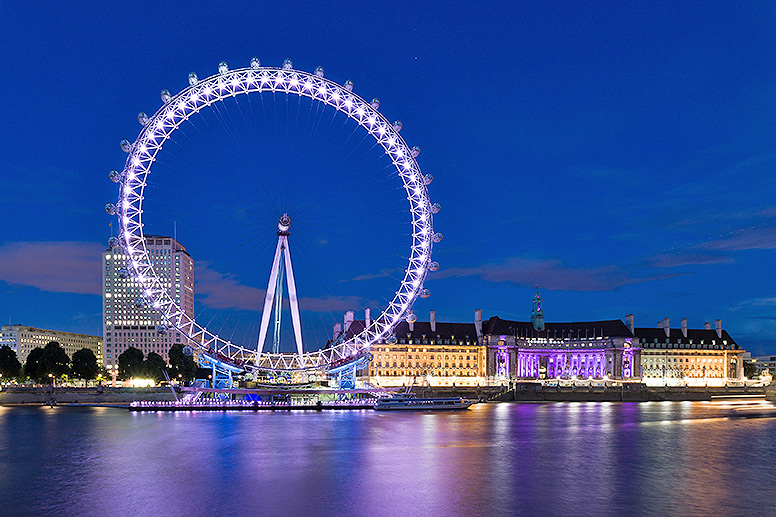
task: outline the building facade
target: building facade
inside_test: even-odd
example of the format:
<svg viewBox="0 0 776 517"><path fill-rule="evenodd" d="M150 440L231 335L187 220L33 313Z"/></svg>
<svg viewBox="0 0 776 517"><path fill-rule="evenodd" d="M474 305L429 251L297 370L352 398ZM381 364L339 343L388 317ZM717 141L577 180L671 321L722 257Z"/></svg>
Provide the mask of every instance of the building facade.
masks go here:
<svg viewBox="0 0 776 517"><path fill-rule="evenodd" d="M90 349L96 356L99 364L103 364L103 348L102 337L83 334L35 328L17 324L0 326L0 346L6 345L15 351L19 361L24 364L30 352L37 347L44 348L50 341L57 341L71 359L75 352L84 348Z"/></svg>
<svg viewBox="0 0 776 517"><path fill-rule="evenodd" d="M487 376L491 381L510 380L589 379L636 380L640 377L640 350L634 337L621 320L560 323L544 323L544 330L537 330L532 322L522 322L502 319L495 315L485 322L483 340L487 350Z"/></svg>
<svg viewBox="0 0 776 517"><path fill-rule="evenodd" d="M383 387L416 385L431 386L485 386L485 348L479 345L474 323L436 322L435 311L431 311L429 321L404 321L398 324L390 341L377 344L371 348L372 359L367 366L365 374L370 384ZM335 326L335 338L342 332L353 334L362 331L367 320L353 320L353 312L348 312L345 316L344 328L339 325Z"/></svg>
<svg viewBox="0 0 776 517"><path fill-rule="evenodd" d="M474 315L478 333L487 350L487 377L492 382L503 382L508 380L593 379L608 380L637 380L640 376L640 350L632 332L619 320L559 323L546 323L544 317L542 299L538 291L533 299L530 323L502 319L497 316L491 317L483 327L479 310Z"/></svg>
<svg viewBox="0 0 776 517"><path fill-rule="evenodd" d="M729 382L743 379L743 359L744 351L721 326L721 320L716 320L713 330L710 323L706 323L703 329L687 329L687 319L682 319L680 328L670 328L670 322L668 318L658 323L657 328L633 328L633 315L627 317L642 350L641 372L645 384L655 386L671 385L706 386L723 386Z"/></svg>
<svg viewBox="0 0 776 517"><path fill-rule="evenodd" d="M181 333L173 329L165 330L169 325L141 294L138 283L129 272L129 257L119 248L110 248L102 253L103 275L103 319L104 365L114 372L118 364L118 356L129 347L139 348L145 355L154 351L168 361L168 351L173 344L184 342ZM154 266L155 271L170 296L190 318L194 318L194 284L193 261L182 245L169 236L157 236L147 235L146 246Z"/></svg>

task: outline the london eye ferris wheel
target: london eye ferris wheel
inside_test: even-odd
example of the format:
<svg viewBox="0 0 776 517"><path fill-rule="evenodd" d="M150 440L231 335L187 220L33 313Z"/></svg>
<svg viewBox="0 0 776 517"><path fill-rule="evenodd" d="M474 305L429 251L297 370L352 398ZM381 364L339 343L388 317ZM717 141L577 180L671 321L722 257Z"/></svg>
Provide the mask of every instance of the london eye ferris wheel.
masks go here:
<svg viewBox="0 0 776 517"><path fill-rule="evenodd" d="M432 248L443 236L434 232L433 219L440 206L430 201L428 191L431 176L422 174L417 159L420 149L409 146L401 135L402 122L390 122L379 110L379 99L366 100L354 92L351 80L341 85L325 77L321 66L312 73L294 69L289 59L280 67L263 67L255 57L248 67L230 70L225 62L220 63L216 74L203 79L190 73L188 86L176 94L161 91L162 106L152 115L137 114L142 128L134 142L121 141L121 147L128 155L123 169L109 176L119 187L118 201L106 205L106 211L118 217L119 233L110 243L123 249L129 261L128 273L138 282L142 302L158 312L164 322L159 331L175 328L192 348L216 353L247 370L309 371L344 362L365 354L374 343L389 341L396 325L404 319L415 319L411 309L417 298L430 295L424 284L428 272L440 267L432 258ZM278 239L270 276L266 289L252 288L264 301L258 342L254 328L237 339L205 313L192 317L181 308L156 272L145 238L155 214L164 212L167 202L146 206L150 199L162 200L165 191L174 192L183 200L175 209L175 217L184 217L180 212L211 213L195 199L216 189L205 186L193 193L180 186L182 181L196 181L187 161L194 152L204 152L222 142L225 156L245 153L247 165L214 171L218 163L199 175L228 185L235 169L250 169L257 185L251 197L259 211L278 226L266 234ZM369 270L369 257L401 257L404 265L372 271L360 278L385 277L394 285L371 299L382 303L358 330L330 340L313 333L302 343L296 287L290 255L298 217L301 234L305 223L346 227L359 211L369 211L369 221L392 216L397 222L378 231L342 238L376 250L371 254L347 249L346 244L308 253L312 277L320 277L318 266L337 253L361 259L358 263ZM278 336L284 274L288 287L297 349L293 352L263 349L272 307L274 306ZM392 198L391 206L352 193L327 196L325 190L336 193L364 182L372 196ZM329 167L301 162L307 152L322 160L327 156L333 146L340 161ZM304 211L315 203L344 216L330 220ZM254 141L242 138L243 129L260 125L251 138L268 145L266 152L255 152ZM235 208L231 196L213 192L220 205ZM248 267L257 270L263 288L269 263ZM221 291L229 290L234 275L221 273ZM342 180L337 171L353 167L352 177ZM273 150L293 141L293 150L285 149L273 158ZM247 245L238 255L251 256L254 249ZM202 128L218 129L218 137L203 133ZM175 169L182 171L177 179L164 178ZM237 198L246 189L235 187ZM163 194L153 195L155 185ZM273 202L271 191L278 191ZM253 119L265 121L254 125ZM335 257L332 262L346 262Z"/></svg>

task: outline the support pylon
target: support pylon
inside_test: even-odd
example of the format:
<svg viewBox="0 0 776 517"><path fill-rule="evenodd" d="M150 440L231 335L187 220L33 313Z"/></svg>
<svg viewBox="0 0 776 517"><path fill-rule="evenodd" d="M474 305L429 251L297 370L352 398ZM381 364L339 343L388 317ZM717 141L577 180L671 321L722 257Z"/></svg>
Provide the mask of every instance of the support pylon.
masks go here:
<svg viewBox="0 0 776 517"><path fill-rule="evenodd" d="M275 342L279 342L280 308L282 301L282 295L276 298L276 289L282 289L282 286L278 287L278 278L280 269L284 266L289 296L292 320L298 355L303 353L302 337L297 295L289 249L288 241L291 219L285 212L278 220L278 241L266 293L257 348L258 353L256 359L258 364L259 356L263 351L273 305L277 304L275 328L276 329ZM281 263L281 254L284 258Z"/></svg>

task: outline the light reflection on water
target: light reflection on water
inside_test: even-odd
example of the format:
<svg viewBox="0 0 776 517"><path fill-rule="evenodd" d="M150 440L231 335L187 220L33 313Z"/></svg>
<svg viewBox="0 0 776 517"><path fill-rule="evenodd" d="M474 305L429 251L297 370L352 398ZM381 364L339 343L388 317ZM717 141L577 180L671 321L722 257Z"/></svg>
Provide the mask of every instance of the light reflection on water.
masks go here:
<svg viewBox="0 0 776 517"><path fill-rule="evenodd" d="M651 403L477 404L468 411L439 413L387 413L368 410L329 412L132 413L107 408L0 408L0 515L120 515L127 514L332 515L659 515L667 514L776 515L776 419L733 420L709 403Z"/></svg>

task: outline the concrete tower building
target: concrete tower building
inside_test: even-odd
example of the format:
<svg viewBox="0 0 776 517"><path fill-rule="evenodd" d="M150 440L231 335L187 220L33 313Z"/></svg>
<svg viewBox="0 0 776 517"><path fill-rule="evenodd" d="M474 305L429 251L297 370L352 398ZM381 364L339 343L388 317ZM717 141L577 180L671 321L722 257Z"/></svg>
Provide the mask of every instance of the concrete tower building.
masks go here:
<svg viewBox="0 0 776 517"><path fill-rule="evenodd" d="M163 323L162 318L141 294L137 281L128 272L130 268L128 255L119 248L111 248L102 253L103 272L103 357L106 368L115 372L118 365L118 355L131 346L137 348L145 354L156 352L169 362L168 351L174 343L183 343L183 335L172 329L161 335L156 328ZM169 236L146 235L146 245L156 273L172 298L190 318L194 316L193 261L182 245Z"/></svg>

